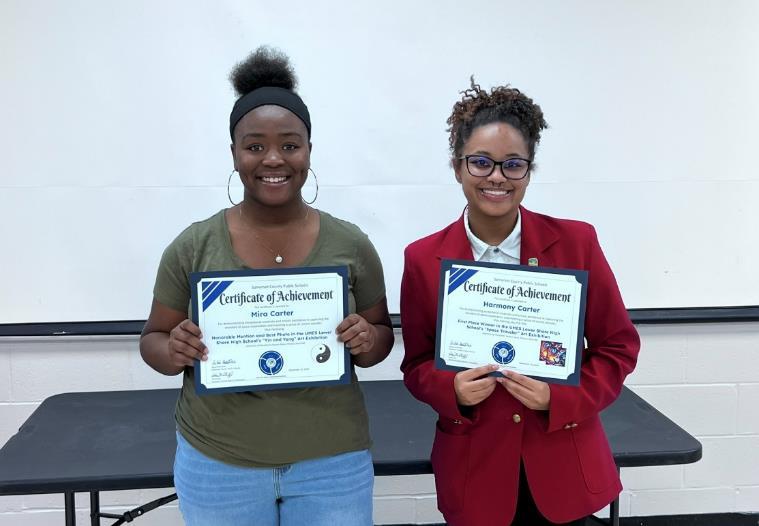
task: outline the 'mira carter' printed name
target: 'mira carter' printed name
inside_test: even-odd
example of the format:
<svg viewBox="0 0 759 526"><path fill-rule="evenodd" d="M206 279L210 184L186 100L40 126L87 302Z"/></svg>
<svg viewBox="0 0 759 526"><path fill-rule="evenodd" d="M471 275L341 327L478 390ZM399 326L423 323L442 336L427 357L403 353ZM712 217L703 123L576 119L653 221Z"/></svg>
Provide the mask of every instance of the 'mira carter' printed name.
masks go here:
<svg viewBox="0 0 759 526"><path fill-rule="evenodd" d="M292 302L322 300L329 300L333 299L334 290L325 291L301 292L292 289L285 291L279 290L271 292L267 294L259 293L248 294L241 292L235 294L229 295L222 293L219 297L220 304L224 305L229 304L233 304L239 306L250 303L267 303L271 305L282 302Z"/></svg>
<svg viewBox="0 0 759 526"><path fill-rule="evenodd" d="M562 302L570 302L572 294L568 294L539 291L531 287L525 287L514 285L510 287L506 287L498 285L491 285L487 283L471 283L467 282L462 286L466 292L476 292L483 295L488 294L503 296L510 298L520 297L525 298L548 300Z"/></svg>

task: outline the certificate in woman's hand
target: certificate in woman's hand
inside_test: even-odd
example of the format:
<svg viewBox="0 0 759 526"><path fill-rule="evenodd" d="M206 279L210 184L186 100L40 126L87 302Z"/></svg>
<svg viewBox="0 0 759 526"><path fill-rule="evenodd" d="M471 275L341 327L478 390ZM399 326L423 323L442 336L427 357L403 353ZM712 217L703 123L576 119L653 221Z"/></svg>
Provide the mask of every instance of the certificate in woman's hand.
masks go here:
<svg viewBox="0 0 759 526"><path fill-rule="evenodd" d="M208 360L195 362L195 377L196 391L201 394L218 392L263 390L350 383L349 357L344 344L338 341L335 329L348 313L347 267L306 267L298 268L205 272L191 273L191 283L193 320L201 329L204 342L208 349Z"/></svg>
<svg viewBox="0 0 759 526"><path fill-rule="evenodd" d="M579 384L587 283L587 272L583 271L451 260L442 260L436 346L436 365L439 369L460 370L491 364L548 382L575 385Z"/></svg>

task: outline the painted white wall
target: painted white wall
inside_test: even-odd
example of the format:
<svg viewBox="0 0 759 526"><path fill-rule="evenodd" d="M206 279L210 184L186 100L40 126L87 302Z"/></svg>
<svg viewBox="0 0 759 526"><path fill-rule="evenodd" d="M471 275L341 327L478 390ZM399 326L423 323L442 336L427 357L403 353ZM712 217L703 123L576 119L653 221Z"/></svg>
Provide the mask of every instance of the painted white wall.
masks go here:
<svg viewBox="0 0 759 526"><path fill-rule="evenodd" d="M628 378L627 385L702 442L704 459L692 465L622 469L624 490L619 504L622 516L731 512L736 511L759 512L759 400L759 322L742 324L641 326L642 350L637 370ZM44 398L61 392L158 388L178 386L178 378L160 376L141 362L136 337L90 338L0 338L0 443L5 443ZM443 522L436 508L432 476L404 477L377 477L375 485L375 520L377 524ZM63 495L39 495L35 496L0 496L0 526L38 526L63 523ZM103 508L121 512L170 493L169 489L102 493ZM398 367L403 354L401 334L389 359L374 368L360 371L362 381L400 379ZM175 507L169 506L138 519L146 526L169 526L182 524ZM81 507L79 520L84 524L88 503L86 494L77 501Z"/></svg>
<svg viewBox="0 0 759 526"><path fill-rule="evenodd" d="M0 234L5 249L0 261L0 275L7 276L0 299L0 323L146 319L157 262L165 245L190 223L227 206L225 185L231 168L226 125L234 97L226 78L232 65L259 44L275 44L291 55L313 117L313 164L322 187L317 205L364 228L376 244L385 263L391 312L397 310L403 246L451 222L465 203L448 167L445 118L472 73L484 87L510 82L540 102L551 125L544 138L526 204L535 210L594 222L630 308L759 304L759 274L754 270L758 247L749 241L750 226L759 224L759 172L753 169L759 136L759 30L759 4L753 0L725 2L598 0L524 2L485 0L467 8L455 0L356 2L347 0L271 2L243 0L193 1L4 0L0 5Z"/></svg>

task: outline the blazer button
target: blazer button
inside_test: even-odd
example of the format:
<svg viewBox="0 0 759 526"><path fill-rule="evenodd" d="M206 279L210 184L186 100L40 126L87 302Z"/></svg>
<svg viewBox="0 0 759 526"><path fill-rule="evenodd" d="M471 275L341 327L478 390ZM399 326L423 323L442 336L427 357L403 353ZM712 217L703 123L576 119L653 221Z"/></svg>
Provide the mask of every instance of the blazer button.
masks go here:
<svg viewBox="0 0 759 526"><path fill-rule="evenodd" d="M454 419L453 422L455 424L462 424L462 421L458 419Z"/></svg>
<svg viewBox="0 0 759 526"><path fill-rule="evenodd" d="M519 414L515 413L512 417L514 423L518 423L517 424L521 422L521 417Z"/></svg>

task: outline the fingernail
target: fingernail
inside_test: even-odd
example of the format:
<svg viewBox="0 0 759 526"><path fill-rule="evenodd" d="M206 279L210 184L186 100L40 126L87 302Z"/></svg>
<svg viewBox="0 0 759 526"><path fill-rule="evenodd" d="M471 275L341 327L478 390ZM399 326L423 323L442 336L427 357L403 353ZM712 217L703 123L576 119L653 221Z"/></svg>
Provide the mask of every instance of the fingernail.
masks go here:
<svg viewBox="0 0 759 526"><path fill-rule="evenodd" d="M496 370L498 367L497 365L493 364L492 364L488 367L492 370Z"/></svg>

